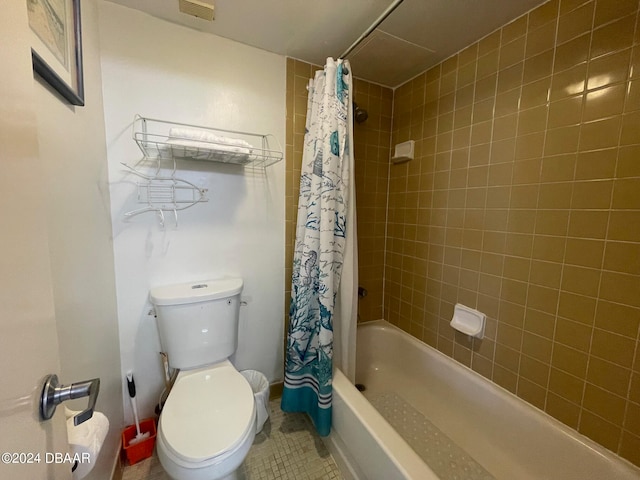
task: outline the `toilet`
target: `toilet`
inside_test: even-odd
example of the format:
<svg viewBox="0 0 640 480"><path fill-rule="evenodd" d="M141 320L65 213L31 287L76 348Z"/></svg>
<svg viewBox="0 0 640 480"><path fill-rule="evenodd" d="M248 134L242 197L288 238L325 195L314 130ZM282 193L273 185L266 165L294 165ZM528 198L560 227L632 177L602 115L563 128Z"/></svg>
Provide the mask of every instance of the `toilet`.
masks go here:
<svg viewBox="0 0 640 480"><path fill-rule="evenodd" d="M256 429L256 408L252 389L246 378L230 363L229 358L237 349L240 298L243 282L237 277L209 281L156 287L150 290L150 298L154 305L161 342L171 367L180 370L160 416L157 434L157 453L163 468L174 480L237 480L237 470L246 456L254 440Z"/></svg>

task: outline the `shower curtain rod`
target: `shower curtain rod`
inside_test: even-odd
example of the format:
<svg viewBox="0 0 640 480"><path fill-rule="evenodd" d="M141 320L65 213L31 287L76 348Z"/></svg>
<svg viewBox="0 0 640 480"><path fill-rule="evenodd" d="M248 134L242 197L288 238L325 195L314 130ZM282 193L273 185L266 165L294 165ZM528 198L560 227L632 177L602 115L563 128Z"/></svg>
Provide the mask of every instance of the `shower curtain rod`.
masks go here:
<svg viewBox="0 0 640 480"><path fill-rule="evenodd" d="M395 0L374 22L339 58L343 59L352 52L352 50L368 36L404 1L405 0Z"/></svg>

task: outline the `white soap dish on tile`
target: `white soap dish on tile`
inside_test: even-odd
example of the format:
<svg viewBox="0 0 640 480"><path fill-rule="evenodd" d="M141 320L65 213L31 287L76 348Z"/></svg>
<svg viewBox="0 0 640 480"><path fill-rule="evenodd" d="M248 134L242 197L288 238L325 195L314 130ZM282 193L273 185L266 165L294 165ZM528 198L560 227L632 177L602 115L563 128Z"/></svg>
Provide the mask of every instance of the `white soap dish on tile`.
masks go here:
<svg viewBox="0 0 640 480"><path fill-rule="evenodd" d="M454 310L454 314L450 324L453 328L467 335L481 339L483 338L484 334L486 319L486 315L478 311L461 304L456 304Z"/></svg>
<svg viewBox="0 0 640 480"><path fill-rule="evenodd" d="M395 145L394 155L391 159L393 164L398 164L406 162L414 159L415 141L413 140L409 140Z"/></svg>

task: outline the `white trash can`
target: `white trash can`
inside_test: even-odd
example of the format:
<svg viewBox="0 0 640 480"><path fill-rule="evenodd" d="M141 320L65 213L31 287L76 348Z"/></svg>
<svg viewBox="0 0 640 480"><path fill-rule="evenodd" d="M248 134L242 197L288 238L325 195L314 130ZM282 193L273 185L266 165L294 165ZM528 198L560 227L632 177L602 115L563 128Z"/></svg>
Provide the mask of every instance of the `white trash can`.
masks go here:
<svg viewBox="0 0 640 480"><path fill-rule="evenodd" d="M265 375L258 371L254 370L245 370L240 372L248 381L253 391L256 405L256 434L260 433L265 423L269 416L269 383Z"/></svg>

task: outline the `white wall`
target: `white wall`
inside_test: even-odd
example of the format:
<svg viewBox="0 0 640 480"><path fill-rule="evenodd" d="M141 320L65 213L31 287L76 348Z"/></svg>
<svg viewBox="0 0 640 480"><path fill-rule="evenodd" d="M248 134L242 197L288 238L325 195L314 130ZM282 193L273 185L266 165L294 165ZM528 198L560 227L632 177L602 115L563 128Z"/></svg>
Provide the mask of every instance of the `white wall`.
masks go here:
<svg viewBox="0 0 640 480"><path fill-rule="evenodd" d="M284 240L284 161L255 173L235 166L223 166L205 162L181 162L176 175L208 189L209 201L180 212L177 229L168 215L166 228L162 229L155 214L147 213L125 220L124 213L140 207L136 200L136 176L126 172L119 162L135 165L142 155L131 138L131 125L135 114L186 123L275 135L284 146L285 110L285 58L218 37L188 29L115 4L101 1L99 7L102 76L113 228L122 370L135 372L141 416L151 416L163 386L159 354L160 346L154 317L149 315L148 291L152 286L213 278L226 275L243 277L245 284L242 296L249 304L241 308L240 343L235 363L239 369L260 369L272 382L282 379Z"/></svg>
<svg viewBox="0 0 640 480"><path fill-rule="evenodd" d="M101 385L96 408L110 419L110 431L98 461L89 478L101 479L109 478L119 449L123 418L120 357L108 183L99 51L97 7L94 0L82 0L82 18L85 107L72 107L49 89L49 85L38 79L34 82L38 124L38 139L47 191L47 219L53 288L61 362L60 382L64 384L100 377ZM73 408L82 409L88 404L85 397L70 404Z"/></svg>

